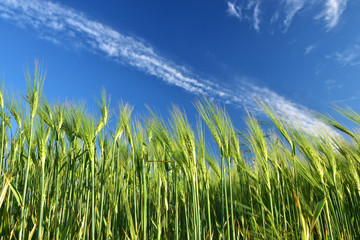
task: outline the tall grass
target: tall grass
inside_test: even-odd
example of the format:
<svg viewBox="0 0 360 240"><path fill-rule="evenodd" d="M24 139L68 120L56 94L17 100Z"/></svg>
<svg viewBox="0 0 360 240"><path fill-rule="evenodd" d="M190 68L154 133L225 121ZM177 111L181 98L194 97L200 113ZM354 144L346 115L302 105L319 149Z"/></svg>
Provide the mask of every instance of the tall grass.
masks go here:
<svg viewBox="0 0 360 240"><path fill-rule="evenodd" d="M257 119L249 113L246 123L247 129L242 132L236 130L224 108L205 99L197 102L195 106L199 113L198 123L194 129L187 119L186 114L177 107L173 107L166 121L151 110L147 116L132 118L132 106L121 104L117 110L110 109L110 101L104 91L99 102L100 118L96 119L87 113L84 106L65 103L50 104L41 96L41 88L45 76L37 64L33 76L27 75L28 91L24 98L10 97L2 89L0 96L0 157L1 165L0 192L0 239L63 239L281 239L360 239L360 179L359 175L360 141L359 133L347 128L331 117L318 115L325 122L342 133L337 135L311 135L278 117L270 107L259 100L260 105L273 124L265 129ZM360 125L360 115L351 110L337 109L342 116ZM108 124L117 118L117 126L113 130ZM207 130L212 135L212 139L205 139ZM217 146L218 150L213 151L210 146Z"/></svg>

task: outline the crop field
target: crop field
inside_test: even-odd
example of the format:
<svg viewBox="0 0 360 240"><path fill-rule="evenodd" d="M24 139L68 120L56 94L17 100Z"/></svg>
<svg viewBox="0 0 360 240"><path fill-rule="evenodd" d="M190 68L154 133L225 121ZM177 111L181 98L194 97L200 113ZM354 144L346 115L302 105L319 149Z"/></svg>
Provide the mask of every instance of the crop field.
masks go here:
<svg viewBox="0 0 360 240"><path fill-rule="evenodd" d="M224 107L203 98L194 105L200 116L197 126L190 125L184 112L174 106L167 121L151 111L139 118L132 117L132 106L120 103L118 109L110 109L108 97L104 91L98 105L101 117L97 119L91 116L81 104L50 103L40 94L45 75L38 66L34 71L26 76L28 87L25 96L10 96L3 88L0 97L0 160L1 164L0 185L0 239L189 239L193 240L210 239L360 239L360 133L347 128L331 117L318 115L325 122L340 133L333 135L312 135L300 130L276 115L270 107L259 100L260 104L274 128L266 131L253 115L248 114L245 131L236 130ZM360 125L360 115L350 110L338 109L339 115ZM117 123L114 128L109 127L109 120ZM213 145L219 147L215 151L208 147ZM213 139L204 139L210 133Z"/></svg>

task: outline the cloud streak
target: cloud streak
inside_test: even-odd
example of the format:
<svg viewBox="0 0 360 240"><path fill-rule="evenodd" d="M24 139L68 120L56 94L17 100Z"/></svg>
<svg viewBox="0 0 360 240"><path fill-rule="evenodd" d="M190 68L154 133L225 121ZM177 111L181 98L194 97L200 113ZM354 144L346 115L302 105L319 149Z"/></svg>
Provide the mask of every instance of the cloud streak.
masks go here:
<svg viewBox="0 0 360 240"><path fill-rule="evenodd" d="M285 0L285 14L286 16L284 21L285 31L286 32L291 23L296 13L304 6L305 2L305 0Z"/></svg>
<svg viewBox="0 0 360 240"><path fill-rule="evenodd" d="M299 123L302 128L311 133L316 134L320 131L331 131L329 128L309 114L306 108L285 99L269 89L258 87L248 81L242 81L237 89L223 87L216 83L202 79L194 74L184 67L177 65L172 61L163 57L153 49L151 45L142 40L122 34L112 28L101 23L90 19L84 14L80 12L62 5L46 1L4 0L0 2L0 18L14 23L22 27L34 29L40 38L48 40L56 44L61 44L68 45L76 41L76 46L100 55L105 55L109 58L119 63L131 66L143 72L154 76L171 85L179 87L193 94L203 95L220 100L225 103L235 105L240 107L245 106L251 107L255 111L261 111L253 99L257 96L269 102L274 108L276 112L289 119ZM235 5L229 4L229 12L241 17L241 10L236 8ZM259 8L259 1L254 4L254 19L258 14L256 8Z"/></svg>
<svg viewBox="0 0 360 240"><path fill-rule="evenodd" d="M253 24L254 28L258 33L260 30L260 26L259 28L260 22L260 12L261 14L260 7L260 2L257 2L254 8L253 17Z"/></svg>
<svg viewBox="0 0 360 240"><path fill-rule="evenodd" d="M242 19L241 7L240 9L237 5L236 7L235 4L231 2L227 2L228 6L227 13L228 11L229 15L233 16L239 19L239 20L243 20Z"/></svg>
<svg viewBox="0 0 360 240"><path fill-rule="evenodd" d="M333 79L327 79L325 82L325 88L329 91L341 89L343 86L342 84L338 83L339 82Z"/></svg>
<svg viewBox="0 0 360 240"><path fill-rule="evenodd" d="M207 94L222 95L213 87L216 85L206 84L198 80L183 68L164 58L155 52L153 48L143 41L121 34L113 29L98 22L89 19L82 13L60 5L44 1L19 1L5 0L0 3L0 7L1 17L17 24L23 27L30 27L35 28L44 39L51 39L53 43L54 41L70 43L75 39L79 46L97 53L104 54L111 58L124 64L130 65L149 74L164 80L168 83L182 88L190 92L201 94Z"/></svg>
<svg viewBox="0 0 360 240"><path fill-rule="evenodd" d="M292 124L295 128L299 129L316 136L328 135L333 136L340 136L323 122L318 119L313 115L311 110L306 107L289 100L266 87L260 87L254 84L246 78L242 83L237 92L243 92L245 97L243 101L247 103L246 107L250 107L259 113L263 111L262 110L253 99L260 99L271 106L278 116L285 122Z"/></svg>
<svg viewBox="0 0 360 240"><path fill-rule="evenodd" d="M277 4L274 12L268 22L270 25L277 21L281 16L282 20L283 33L287 32L295 17L302 9L312 10L314 9L321 8L321 12L315 13L315 19L324 21L327 30L331 30L339 23L341 16L345 10L348 0L316 0L318 1L310 0L280 0ZM227 2L228 7L227 11L229 15L237 18L241 21L246 20L250 21L257 32L259 32L259 28L260 20L259 15L261 11L260 7L260 3L266 7L275 4L271 1L249 0L243 1L237 5L237 1L232 0ZM252 17L247 13L252 10Z"/></svg>
<svg viewBox="0 0 360 240"><path fill-rule="evenodd" d="M332 58L336 60L340 65L345 66L355 66L360 64L360 45L358 44L354 44L353 46L349 47L341 52L335 52L334 54L326 56L329 58Z"/></svg>
<svg viewBox="0 0 360 240"><path fill-rule="evenodd" d="M309 46L305 48L305 50L304 54L307 55L311 53L316 47L315 45L309 45Z"/></svg>
<svg viewBox="0 0 360 240"><path fill-rule="evenodd" d="M261 21L260 16L261 12L260 7L261 3L260 0L248 0L247 2L243 2L243 4L242 5L238 5L237 6L235 2L228 1L227 3L227 7L228 5L227 11L230 16L235 17L241 21L245 20L251 22L253 26L253 27L258 33L260 30L260 25Z"/></svg>
<svg viewBox="0 0 360 240"><path fill-rule="evenodd" d="M325 7L324 9L316 18L324 19L326 22L326 26L328 30L333 28L338 24L340 17L345 9L346 8L347 0L326 0Z"/></svg>

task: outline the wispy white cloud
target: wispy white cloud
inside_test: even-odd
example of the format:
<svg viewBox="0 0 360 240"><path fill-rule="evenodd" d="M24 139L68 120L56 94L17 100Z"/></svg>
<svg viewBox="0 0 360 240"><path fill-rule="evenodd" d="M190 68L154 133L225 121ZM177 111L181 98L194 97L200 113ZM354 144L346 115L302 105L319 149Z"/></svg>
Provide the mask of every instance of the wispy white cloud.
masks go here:
<svg viewBox="0 0 360 240"><path fill-rule="evenodd" d="M260 11L260 1L251 0L247 0L239 4L229 1L227 2L228 6L227 12L232 16L237 17L241 21L245 19L251 21L255 30L259 32L260 17L259 19ZM278 8L272 16L271 15L270 24L276 22L279 18L281 12L285 12L285 18L283 22L285 29L284 31L286 32L291 23L293 18L298 11L304 6L306 0L281 0ZM252 17L250 17L248 13L250 9L252 12Z"/></svg>
<svg viewBox="0 0 360 240"><path fill-rule="evenodd" d="M227 11L229 15L235 17L241 21L245 20L252 23L252 24L254 28L258 33L260 30L260 25L261 21L260 16L261 12L260 8L261 2L260 0L248 0L240 4L236 4L236 2L228 1L227 4L228 6Z"/></svg>
<svg viewBox="0 0 360 240"><path fill-rule="evenodd" d="M260 12L261 14L260 7L260 2L257 2L254 8L253 17L253 24L254 28L258 33L260 29L259 24L260 26Z"/></svg>
<svg viewBox="0 0 360 240"><path fill-rule="evenodd" d="M285 33L292 22L292 21L296 13L301 9L302 9L305 3L305 0L285 0L285 19L283 23L284 23L285 29Z"/></svg>
<svg viewBox="0 0 360 240"><path fill-rule="evenodd" d="M56 42L66 41L68 44L74 42L81 43L80 46L91 51L105 54L109 57L126 64L130 65L150 74L162 79L168 83L182 88L190 92L201 94L209 94L220 95L214 86L204 83L183 68L162 57L147 43L138 39L124 35L105 25L90 19L82 13L55 3L44 1L39 1L5 0L0 3L0 13L6 15L5 19L14 22L21 26L35 28L41 38Z"/></svg>
<svg viewBox="0 0 360 240"><path fill-rule="evenodd" d="M101 55L105 55L117 62L131 66L139 70L156 77L172 85L177 86L185 90L194 94L202 94L215 99L223 101L225 103L240 106L248 106L255 111L261 111L254 101L254 97L258 96L271 104L278 113L295 122L306 131L311 133L316 134L320 131L330 131L325 125L313 117L305 107L294 103L266 88L260 88L248 81L241 81L238 90L231 87L225 87L211 81L202 79L184 67L177 65L172 61L163 57L153 49L151 45L144 41L136 38L124 35L110 27L96 21L89 19L85 14L59 4L45 1L7 0L0 1L0 18L14 23L21 26L33 29L42 39L46 39L56 44L61 43L66 46L76 41L76 46L81 48ZM255 9L259 7L258 2L251 6Z"/></svg>
<svg viewBox="0 0 360 240"><path fill-rule="evenodd" d="M305 50L304 54L307 55L311 53L316 47L315 45L309 45L309 46L305 48Z"/></svg>
<svg viewBox="0 0 360 240"><path fill-rule="evenodd" d="M287 122L292 123L294 127L300 129L317 136L323 135L325 134L333 136L337 136L337 133L324 123L313 115L311 110L301 105L297 104L290 100L265 87L260 87L255 85L249 81L246 80L242 82L242 85L239 90L246 92L245 96L246 96L249 107L250 105L254 109L261 112L261 109L257 106L255 102L251 102L250 99L255 99L259 98L271 106L276 113L283 121Z"/></svg>
<svg viewBox="0 0 360 240"><path fill-rule="evenodd" d="M326 23L326 26L328 30L333 28L338 24L340 17L345 9L346 8L347 0L326 0L325 6L323 11L315 18L320 19L324 19Z"/></svg>
<svg viewBox="0 0 360 240"><path fill-rule="evenodd" d="M286 5L285 10L286 16L284 22L285 28L285 32L292 22L292 20L298 11L299 11L306 6L310 8L319 4L323 4L323 9L321 13L316 16L315 19L321 19L325 20L326 24L326 28L329 30L333 28L339 23L340 17L343 13L346 7L347 0L324 0L320 1L302 0L284 0Z"/></svg>
<svg viewBox="0 0 360 240"><path fill-rule="evenodd" d="M247 20L251 21L254 29L258 31L259 22L260 2L266 8L266 4L271 5L276 4L275 10L270 19L262 19L265 23L268 21L270 25L275 23L277 20L281 19L281 27L285 34L298 13L304 9L303 17L309 17L309 14L312 14L311 18L320 19L324 20L326 29L330 30L338 24L342 14L345 11L348 0L279 0L278 2L254 0L247 0L237 3L237 1L232 0L227 2L228 7L227 12L232 16L237 17L240 21ZM317 8L321 8L320 12L314 12ZM250 10L252 14L252 18L249 14Z"/></svg>
<svg viewBox="0 0 360 240"><path fill-rule="evenodd" d="M233 16L239 19L239 20L243 20L242 19L241 7L240 9L237 5L236 7L235 4L231 2L227 2L228 6L227 13L228 11L229 15Z"/></svg>
<svg viewBox="0 0 360 240"><path fill-rule="evenodd" d="M335 89L340 89L344 86L337 81L333 79L328 79L326 80L325 81L325 86L328 91L331 91Z"/></svg>
<svg viewBox="0 0 360 240"><path fill-rule="evenodd" d="M279 16L279 11L276 11L272 16L270 20L270 24L272 24L276 22L278 20Z"/></svg>
<svg viewBox="0 0 360 240"><path fill-rule="evenodd" d="M350 96L352 97L342 99L334 100L330 102L330 103L334 105L343 103L353 101L358 101L360 98L359 96Z"/></svg>
<svg viewBox="0 0 360 240"><path fill-rule="evenodd" d="M348 48L341 52L336 52L333 54L327 56L328 58L332 58L336 60L337 62L343 66L355 66L360 64L360 45L358 44L356 44Z"/></svg>

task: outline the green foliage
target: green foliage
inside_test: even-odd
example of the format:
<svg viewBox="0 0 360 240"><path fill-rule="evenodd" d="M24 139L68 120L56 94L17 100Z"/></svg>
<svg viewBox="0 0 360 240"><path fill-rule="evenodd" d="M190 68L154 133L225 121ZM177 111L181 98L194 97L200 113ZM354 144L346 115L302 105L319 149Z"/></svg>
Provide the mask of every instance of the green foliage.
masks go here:
<svg viewBox="0 0 360 240"><path fill-rule="evenodd" d="M96 119L86 113L84 105L78 104L50 104L40 95L44 76L37 63L33 76L27 75L28 91L24 102L18 97L9 97L1 90L0 98L1 124L0 159L2 172L0 178L0 239L28 239L35 236L39 239L245 239L360 239L360 168L359 133L348 129L330 116L318 115L325 123L351 137L347 138L340 135L312 135L295 127L281 116L277 116L271 107L259 100L259 104L272 122L274 128L265 130L253 115L248 114L247 129L242 134L235 128L223 106L203 99L195 104L200 116L196 130L190 125L184 112L174 106L171 111L169 120L165 121L151 110L147 118L132 119L133 107L120 103L117 111L110 109L110 99L103 90L99 103L100 119ZM335 108L341 115L359 125L360 115L352 110ZM111 129L108 125L115 118L113 112L118 113L116 129ZM213 140L219 148L215 151L208 147ZM214 139L205 139L206 131L210 132ZM16 125L8 119L14 118Z"/></svg>

